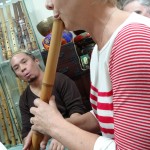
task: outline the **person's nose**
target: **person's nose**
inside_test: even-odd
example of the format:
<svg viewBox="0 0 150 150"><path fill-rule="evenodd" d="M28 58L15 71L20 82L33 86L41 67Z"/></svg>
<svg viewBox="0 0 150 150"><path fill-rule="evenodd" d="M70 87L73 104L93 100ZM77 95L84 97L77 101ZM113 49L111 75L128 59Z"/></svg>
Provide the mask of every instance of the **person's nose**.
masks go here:
<svg viewBox="0 0 150 150"><path fill-rule="evenodd" d="M22 73L23 72L26 70L26 67L23 65L20 65L20 69Z"/></svg>
<svg viewBox="0 0 150 150"><path fill-rule="evenodd" d="M45 5L48 10L53 10L54 8L54 6L51 0L46 0Z"/></svg>

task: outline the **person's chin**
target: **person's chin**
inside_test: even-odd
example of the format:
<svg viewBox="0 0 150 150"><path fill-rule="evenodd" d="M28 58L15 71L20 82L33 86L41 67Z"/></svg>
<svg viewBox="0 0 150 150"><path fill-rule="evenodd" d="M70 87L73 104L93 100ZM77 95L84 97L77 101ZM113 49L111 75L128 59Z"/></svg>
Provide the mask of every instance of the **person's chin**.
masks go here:
<svg viewBox="0 0 150 150"><path fill-rule="evenodd" d="M37 79L35 78L31 78L27 80L29 81L27 82L31 83L35 81Z"/></svg>

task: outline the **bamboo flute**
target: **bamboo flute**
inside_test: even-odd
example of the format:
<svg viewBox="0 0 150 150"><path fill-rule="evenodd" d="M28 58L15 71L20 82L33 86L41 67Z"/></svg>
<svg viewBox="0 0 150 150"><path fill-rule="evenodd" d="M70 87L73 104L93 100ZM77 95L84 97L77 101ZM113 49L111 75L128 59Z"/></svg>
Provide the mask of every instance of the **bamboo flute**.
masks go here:
<svg viewBox="0 0 150 150"><path fill-rule="evenodd" d="M7 57L5 58L9 59L11 57L12 53L10 46L9 35L8 37L7 31L7 27L6 22L4 16L3 8L0 8L0 13L1 25L3 36L4 41L5 45L5 48L2 50L6 50L6 52L3 51L4 54L5 52L4 56L6 53Z"/></svg>
<svg viewBox="0 0 150 150"><path fill-rule="evenodd" d="M22 1L18 1L17 3L18 9L20 13L20 16L22 16L26 27L28 33L28 37L31 45L32 50L34 50L38 49L38 47L36 41L35 36L32 29L30 24L28 18L27 12Z"/></svg>
<svg viewBox="0 0 150 150"><path fill-rule="evenodd" d="M50 95L51 97L52 89L54 84L56 72L58 60L59 55L60 51L61 43L62 33L64 28L63 23L61 20L54 20L53 24L52 33L51 43L49 49L47 60L45 71L42 83L42 86L40 98L44 101L48 103L49 101ZM42 140L43 136L42 134L33 132L32 139L32 144L30 150L39 150L40 148L40 143Z"/></svg>
<svg viewBox="0 0 150 150"><path fill-rule="evenodd" d="M22 143L21 134L21 126L19 124L20 119L19 122L17 118L20 118L18 117L17 116L16 106L15 108L14 104L13 99L12 99L9 88L7 84L3 84L5 85L5 91L7 91L7 95L6 99L7 97L7 102L10 113L12 117L12 121L13 121L16 128L17 133L18 137L17 140L18 138L18 143ZM5 75L4 78L6 78ZM6 79L3 80L6 81Z"/></svg>
<svg viewBox="0 0 150 150"><path fill-rule="evenodd" d="M4 37L1 25L1 22L0 25L0 43L2 50L2 54L3 58L2 56L3 60L7 60L7 56L5 44Z"/></svg>
<svg viewBox="0 0 150 150"><path fill-rule="evenodd" d="M8 22L9 30L8 31L10 35L11 40L13 48L11 49L13 49L12 52L16 52L18 49L17 39L15 31L14 22L11 14L10 5L7 5L6 8ZM9 58L11 58L12 54L10 54Z"/></svg>
<svg viewBox="0 0 150 150"><path fill-rule="evenodd" d="M6 120L7 120L10 133L11 141L11 145L14 145L12 146L16 145L16 142L15 135L12 123L9 111L7 105L4 93L3 92L2 88L0 88L1 102L1 104L3 108L5 111L6 116Z"/></svg>
<svg viewBox="0 0 150 150"><path fill-rule="evenodd" d="M12 6L13 4L13 8L15 20L17 31L18 46L20 49L25 49L25 45L22 32L21 26L19 22L20 20L18 12L17 3L13 3Z"/></svg>
<svg viewBox="0 0 150 150"><path fill-rule="evenodd" d="M10 140L9 140L9 135L8 135L6 124L4 117L6 115L3 113L1 106L0 106L0 122L2 127L3 136L4 136L4 142L6 147L10 147ZM0 97L1 97L1 93L0 93ZM1 104L0 105L1 105Z"/></svg>
<svg viewBox="0 0 150 150"><path fill-rule="evenodd" d="M22 94L24 90L23 85L20 79L16 77L16 81L18 86L18 90L20 95Z"/></svg>

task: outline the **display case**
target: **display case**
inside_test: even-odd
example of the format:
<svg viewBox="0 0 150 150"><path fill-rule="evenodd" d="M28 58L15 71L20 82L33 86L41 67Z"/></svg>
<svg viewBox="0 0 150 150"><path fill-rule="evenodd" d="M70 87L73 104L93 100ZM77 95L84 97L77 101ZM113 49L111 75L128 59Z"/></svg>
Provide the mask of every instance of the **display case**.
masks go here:
<svg viewBox="0 0 150 150"><path fill-rule="evenodd" d="M11 57L15 52L22 51L28 51L32 53L40 60L42 69L45 66L41 55L41 50L34 30L25 5L24 1L12 0L0 0L0 137L3 144L8 148L9 148L22 143L21 134L21 118L19 108L19 98L22 92L23 92L27 85L28 84L24 82L16 77L11 69L9 62Z"/></svg>
<svg viewBox="0 0 150 150"><path fill-rule="evenodd" d="M27 83L22 81L23 80L18 79L12 71L10 65L9 60L7 60L5 61L0 63L0 110L1 124L0 128L1 134L1 140L5 145L8 148L16 145L22 143L21 134L21 119L19 107L19 100L20 96L26 87L27 85ZM40 65L43 69L45 67L41 54L42 53L38 50L37 50L33 52L33 55L40 60Z"/></svg>

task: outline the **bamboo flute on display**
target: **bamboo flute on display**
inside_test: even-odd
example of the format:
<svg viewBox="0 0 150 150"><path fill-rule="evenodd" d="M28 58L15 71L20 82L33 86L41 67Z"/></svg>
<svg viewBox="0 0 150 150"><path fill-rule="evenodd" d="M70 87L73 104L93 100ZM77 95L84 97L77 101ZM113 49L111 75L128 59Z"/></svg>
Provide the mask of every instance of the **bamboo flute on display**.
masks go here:
<svg viewBox="0 0 150 150"><path fill-rule="evenodd" d="M10 35L12 40L14 52L18 51L17 42L14 29L14 23L11 15L10 6L8 5L7 4L6 8L8 19L10 31ZM21 95L23 91L23 89L20 79L16 78L17 83L19 92ZM24 43L22 43L22 39L20 39L20 36L18 39L18 43L22 44L23 47L24 45L25 47ZM19 41L21 40L21 42Z"/></svg>
<svg viewBox="0 0 150 150"><path fill-rule="evenodd" d="M3 60L7 60L7 56L6 51L4 38L2 30L1 23L0 24L0 43L2 50L2 54L3 58L2 56Z"/></svg>
<svg viewBox="0 0 150 150"><path fill-rule="evenodd" d="M17 31L18 45L19 49L25 49L25 46L23 36L21 27L19 22L20 20L19 15L19 11L17 5L17 3L15 3L11 4L13 5L14 14L15 16L15 20Z"/></svg>
<svg viewBox="0 0 150 150"><path fill-rule="evenodd" d="M4 37L6 52L5 52L7 55L7 59L9 59L11 57L12 53L11 49L10 48L9 38L7 32L6 22L4 17L3 8L0 8L0 15L1 23L3 24L1 24L3 36Z"/></svg>
<svg viewBox="0 0 150 150"><path fill-rule="evenodd" d="M4 95L2 88L0 88L1 102L2 108L4 109L6 116L6 120L7 120L10 133L11 143L12 145L16 145L15 133L14 132L12 124L11 119L7 105L5 96Z"/></svg>
<svg viewBox="0 0 150 150"><path fill-rule="evenodd" d="M10 142L7 130L6 125L5 118L4 120L5 116L4 118L5 115L2 109L2 104L0 107L0 123L2 127L3 137L4 135L4 142L7 148L8 147L10 146ZM0 92L0 96L1 98L1 94Z"/></svg>
<svg viewBox="0 0 150 150"><path fill-rule="evenodd" d="M24 86L20 79L16 77L16 81L18 86L18 90L20 95L23 93L24 89L24 87L22 86Z"/></svg>
<svg viewBox="0 0 150 150"><path fill-rule="evenodd" d="M31 45L32 50L34 50L38 49L37 43L36 42L35 37L30 24L29 22L27 13L25 9L22 1L18 1L17 4L18 10L20 14L20 16L24 22L24 28L25 26L27 30L25 31L29 31L24 34L28 34L28 38L30 38L28 40Z"/></svg>
<svg viewBox="0 0 150 150"><path fill-rule="evenodd" d="M62 33L64 28L63 23L61 20L54 20L53 25L52 32L51 45L49 49L47 60L46 66L42 83L42 86L40 98L44 101L48 103L49 101L50 95L51 97L52 89L54 84L58 59L60 51L61 43ZM39 133L35 132L33 132L32 139L32 144L30 150L39 150L40 148L40 143L43 137L43 135Z"/></svg>
<svg viewBox="0 0 150 150"><path fill-rule="evenodd" d="M21 123L20 125L21 121L19 115L18 115L16 106L18 105L16 102L15 104L11 95L11 91L7 83L7 80L6 75L3 74L2 79L3 83L2 81L1 86L4 90L3 90L5 93L6 98L6 102L7 102L10 113L12 118L12 122L14 123L14 126L16 130L17 131L15 135L16 135L18 142L18 143L22 143L21 132Z"/></svg>
<svg viewBox="0 0 150 150"><path fill-rule="evenodd" d="M18 122L19 122L17 118L20 118L18 117L17 116L16 106L15 108L14 103L10 93L10 91L7 84L5 84L5 89L6 87L5 91L7 91L7 100L11 114L14 124L15 125L18 137L18 143L22 143L21 134L21 127Z"/></svg>
<svg viewBox="0 0 150 150"><path fill-rule="evenodd" d="M19 1L15 3L15 5L18 11L19 20L21 28L23 32L26 43L26 47L28 48L25 48L29 51L32 51L33 47L32 49L32 46L29 35L28 29L26 24L24 15L22 11L21 4L20 6L20 1Z"/></svg>
<svg viewBox="0 0 150 150"><path fill-rule="evenodd" d="M11 15L10 5L7 5L6 8L7 15L9 26L10 33L10 37L12 42L13 48L13 52L19 51L18 50L17 42L16 35L14 29L14 22Z"/></svg>
<svg viewBox="0 0 150 150"><path fill-rule="evenodd" d="M23 13L24 11L25 23L26 23L29 34L30 39L32 46L33 50L39 49L38 48L34 34L28 19L27 20L28 16L27 13L22 1L18 1L19 4L17 4L21 6L19 7L22 8Z"/></svg>

